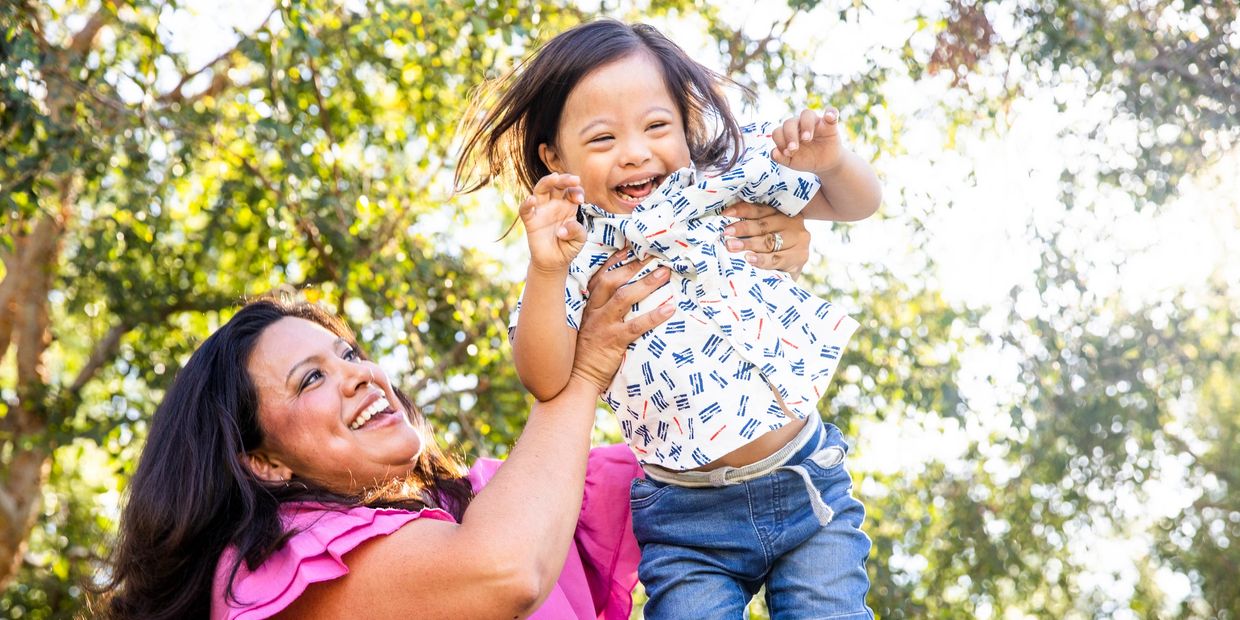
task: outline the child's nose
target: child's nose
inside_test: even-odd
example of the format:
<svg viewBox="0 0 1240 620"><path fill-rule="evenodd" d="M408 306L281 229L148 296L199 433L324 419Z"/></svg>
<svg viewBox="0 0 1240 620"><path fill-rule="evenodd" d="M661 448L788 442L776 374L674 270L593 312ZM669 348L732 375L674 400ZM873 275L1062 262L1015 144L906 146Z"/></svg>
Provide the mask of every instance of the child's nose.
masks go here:
<svg viewBox="0 0 1240 620"><path fill-rule="evenodd" d="M649 160L651 156L651 151L645 140L639 138L627 140L622 151L622 165L629 166L634 166L643 164Z"/></svg>

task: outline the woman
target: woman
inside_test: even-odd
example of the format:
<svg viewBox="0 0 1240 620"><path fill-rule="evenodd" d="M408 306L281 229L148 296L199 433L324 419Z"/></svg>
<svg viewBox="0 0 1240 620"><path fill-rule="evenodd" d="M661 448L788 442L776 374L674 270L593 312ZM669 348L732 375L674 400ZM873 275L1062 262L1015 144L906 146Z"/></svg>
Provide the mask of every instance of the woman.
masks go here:
<svg viewBox="0 0 1240 620"><path fill-rule="evenodd" d="M665 269L620 289L639 266L634 264L595 277L578 339L571 382L555 399L533 405L523 432L502 468L483 462L467 478L436 448L426 422L376 365L365 359L344 324L313 306L260 301L247 305L197 349L175 380L152 421L147 443L129 487L104 615L119 618L227 618L384 616L431 618L599 616L627 619L637 557L627 522L627 486L639 470L624 448L589 451L589 437L598 396L613 376L627 345L667 316L653 312L625 323L629 307L666 281ZM751 220L738 224L738 237L781 231L786 241L780 263L795 269L805 262L808 237L800 220L771 215L765 207L743 206ZM586 489L589 469L596 502Z"/></svg>

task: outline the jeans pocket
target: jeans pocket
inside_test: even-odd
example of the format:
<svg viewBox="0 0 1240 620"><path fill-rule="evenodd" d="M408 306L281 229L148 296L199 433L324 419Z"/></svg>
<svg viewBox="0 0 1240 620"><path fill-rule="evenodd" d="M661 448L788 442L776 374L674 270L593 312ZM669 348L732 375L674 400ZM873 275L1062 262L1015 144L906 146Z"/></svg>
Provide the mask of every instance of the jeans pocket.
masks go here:
<svg viewBox="0 0 1240 620"><path fill-rule="evenodd" d="M846 456L846 451L843 447L837 446L831 446L810 456L809 460L820 466L825 470L834 467L842 465Z"/></svg>
<svg viewBox="0 0 1240 620"><path fill-rule="evenodd" d="M817 490L824 501L831 502L842 496L850 494L852 489L852 477L845 466L846 452L841 446L830 446L805 459L801 464L810 475Z"/></svg>
<svg viewBox="0 0 1240 620"><path fill-rule="evenodd" d="M633 510L647 507L651 505L671 489L672 485L658 485L645 478L640 477L635 479L631 482L630 489L630 505Z"/></svg>
<svg viewBox="0 0 1240 620"><path fill-rule="evenodd" d="M836 469L841 469L846 457L846 451L841 446L830 446L809 456L802 464L810 468L824 474Z"/></svg>

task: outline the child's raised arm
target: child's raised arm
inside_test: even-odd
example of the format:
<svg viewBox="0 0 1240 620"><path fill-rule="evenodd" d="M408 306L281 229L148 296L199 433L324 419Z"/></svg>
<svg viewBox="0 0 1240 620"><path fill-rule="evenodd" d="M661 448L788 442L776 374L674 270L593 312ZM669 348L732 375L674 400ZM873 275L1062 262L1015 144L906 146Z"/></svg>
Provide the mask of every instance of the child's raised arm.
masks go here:
<svg viewBox="0 0 1240 620"><path fill-rule="evenodd" d="M777 148L770 153L773 160L788 167L818 175L822 186L802 212L807 218L840 221L853 221L866 218L876 211L881 201L881 187L873 170L867 162L844 146L838 128L839 111L831 108L821 115L807 109L797 117L789 119L771 133Z"/></svg>
<svg viewBox="0 0 1240 620"><path fill-rule="evenodd" d="M577 204L584 198L579 178L573 175L551 174L540 179L530 196L521 204L520 217L525 227L530 256L519 319L513 334L514 363L522 383L539 401L547 401L556 396L568 382L572 368L576 332L567 324L564 291L570 263L584 245L585 230L576 220Z"/></svg>

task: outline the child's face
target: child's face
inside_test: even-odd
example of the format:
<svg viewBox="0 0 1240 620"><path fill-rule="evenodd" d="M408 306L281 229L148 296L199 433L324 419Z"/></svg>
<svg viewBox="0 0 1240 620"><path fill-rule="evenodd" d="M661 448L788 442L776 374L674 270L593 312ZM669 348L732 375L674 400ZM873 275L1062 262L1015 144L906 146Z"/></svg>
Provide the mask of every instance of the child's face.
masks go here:
<svg viewBox="0 0 1240 620"><path fill-rule="evenodd" d="M580 177L586 200L612 213L629 213L654 191L668 174L689 165L690 157L684 125L676 101L666 87L659 64L648 53L637 53L603 66L586 75L569 94L562 113L555 145L540 144L540 156L552 171L574 174Z"/></svg>

